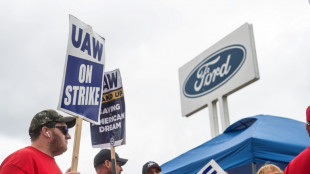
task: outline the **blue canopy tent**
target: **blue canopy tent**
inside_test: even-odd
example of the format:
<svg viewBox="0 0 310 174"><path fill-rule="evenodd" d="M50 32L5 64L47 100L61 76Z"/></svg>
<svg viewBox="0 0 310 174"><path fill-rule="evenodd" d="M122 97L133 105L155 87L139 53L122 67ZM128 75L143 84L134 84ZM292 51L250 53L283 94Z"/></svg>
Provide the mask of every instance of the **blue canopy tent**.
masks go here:
<svg viewBox="0 0 310 174"><path fill-rule="evenodd" d="M305 123L290 119L276 116L264 115L258 115L256 116L242 119L229 126L223 133L201 145L167 162L161 166L163 174L196 174L202 168L212 159L213 159L226 171L230 174L245 174L256 173L256 169L267 162L275 164L284 169L286 166L293 158L310 145L310 140L307 139L308 135L305 129Z"/></svg>

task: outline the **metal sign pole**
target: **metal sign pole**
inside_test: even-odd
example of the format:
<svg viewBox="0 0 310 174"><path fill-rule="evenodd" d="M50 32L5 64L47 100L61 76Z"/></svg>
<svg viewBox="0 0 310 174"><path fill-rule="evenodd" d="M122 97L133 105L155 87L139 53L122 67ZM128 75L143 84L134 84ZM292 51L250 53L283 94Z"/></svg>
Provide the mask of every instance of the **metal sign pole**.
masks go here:
<svg viewBox="0 0 310 174"><path fill-rule="evenodd" d="M222 132L224 132L226 128L230 125L230 121L229 116L228 107L227 96L221 96L219 99L220 115L221 120L221 124Z"/></svg>
<svg viewBox="0 0 310 174"><path fill-rule="evenodd" d="M210 122L211 136L212 138L218 135L219 135L219 131L218 120L217 114L216 101L211 101L213 102L208 103L209 112Z"/></svg>

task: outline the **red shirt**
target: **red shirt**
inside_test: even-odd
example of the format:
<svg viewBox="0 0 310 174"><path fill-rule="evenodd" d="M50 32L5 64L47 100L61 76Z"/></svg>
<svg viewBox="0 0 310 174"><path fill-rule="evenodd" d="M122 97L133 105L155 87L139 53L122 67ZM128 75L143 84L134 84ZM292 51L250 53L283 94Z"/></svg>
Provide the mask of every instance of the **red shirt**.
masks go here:
<svg viewBox="0 0 310 174"><path fill-rule="evenodd" d="M308 147L298 155L289 163L284 172L284 174L305 174L309 173L310 155L310 146Z"/></svg>
<svg viewBox="0 0 310 174"><path fill-rule="evenodd" d="M42 152L31 146L29 146L15 152L7 157L2 163L0 167L0 174L63 174L56 163L54 158Z"/></svg>

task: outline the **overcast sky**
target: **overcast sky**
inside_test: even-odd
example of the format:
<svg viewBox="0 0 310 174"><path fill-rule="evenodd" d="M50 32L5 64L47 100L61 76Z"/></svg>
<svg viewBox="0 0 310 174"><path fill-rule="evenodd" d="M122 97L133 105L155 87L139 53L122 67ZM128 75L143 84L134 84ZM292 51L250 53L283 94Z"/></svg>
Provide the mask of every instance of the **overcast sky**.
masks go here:
<svg viewBox="0 0 310 174"><path fill-rule="evenodd" d="M0 1L0 60L0 97L1 116L0 137L0 163L8 155L20 148L30 145L28 130L31 119L36 113L48 108L56 109L58 104L66 53L69 30L69 13L93 27L96 32L106 39L106 72L119 68L122 75L126 106L127 145L116 147L119 156L130 159L123 169L126 174L140 173L145 162L152 160L162 164L211 139L208 107L186 119L181 114L180 94L178 75L179 68L246 22L253 24L260 80L228 96L228 104L231 124L243 118L260 114L276 115L305 122L305 111L310 99L310 50L310 6L308 0L215 0L106 0L94 1L71 0L63 1L18 0ZM88 122L83 121L83 125L78 170L83 174L95 173L93 166L93 158L100 149L92 149ZM71 166L73 137L67 152L55 159L63 171ZM74 138L74 128L70 132Z"/></svg>

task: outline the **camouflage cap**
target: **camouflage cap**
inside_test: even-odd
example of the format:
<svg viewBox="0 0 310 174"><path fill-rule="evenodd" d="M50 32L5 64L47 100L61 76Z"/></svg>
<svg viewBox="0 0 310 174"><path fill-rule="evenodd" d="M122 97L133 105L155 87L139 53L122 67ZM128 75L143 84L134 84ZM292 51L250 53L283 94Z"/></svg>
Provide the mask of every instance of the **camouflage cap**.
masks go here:
<svg viewBox="0 0 310 174"><path fill-rule="evenodd" d="M65 117L61 115L54 110L50 109L39 112L35 115L32 120L29 129L29 133L33 132L35 130L41 126L51 122L64 122L67 124L68 128L72 128L75 125L76 121L75 117Z"/></svg>

